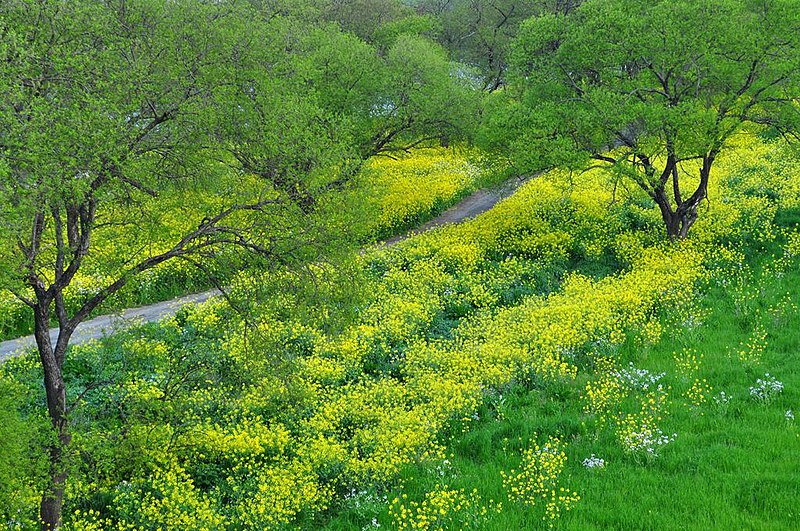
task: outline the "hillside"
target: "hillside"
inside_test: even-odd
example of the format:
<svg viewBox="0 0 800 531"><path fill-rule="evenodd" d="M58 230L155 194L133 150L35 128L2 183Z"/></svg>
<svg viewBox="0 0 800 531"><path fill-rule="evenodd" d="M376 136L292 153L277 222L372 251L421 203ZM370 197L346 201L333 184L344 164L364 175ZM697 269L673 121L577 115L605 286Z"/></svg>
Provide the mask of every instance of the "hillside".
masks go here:
<svg viewBox="0 0 800 531"><path fill-rule="evenodd" d="M250 528L290 524L307 528L353 529L377 523L398 528L434 527L483 529L533 526L541 517L566 528L673 527L689 515L701 526L742 527L768 521L789 527L794 518L797 430L792 417L797 397L796 347L797 295L791 287L798 277L796 166L785 166L782 145L751 140L721 164L716 198L691 240L667 246L656 235L655 211L637 205L637 192L623 197L598 169L576 179L559 170L543 175L474 221L421 234L395 246L352 256L347 267L314 266L315 285L242 273L233 285L251 297L254 285L261 292L257 322L244 321L223 301L210 302L156 325L149 325L73 350L64 367L71 393L82 400L73 414L76 454L94 457L77 464L66 528L185 524L196 529L221 525ZM35 358L26 357L3 364L3 383L27 388L30 401L40 394ZM24 493L34 476L20 475L13 484Z"/></svg>
<svg viewBox="0 0 800 531"><path fill-rule="evenodd" d="M0 527L28 531L473 530L598 529L800 529L798 444L800 315L800 1L782 0L3 0L0 14ZM103 331L118 315L143 316L139 323Z"/></svg>

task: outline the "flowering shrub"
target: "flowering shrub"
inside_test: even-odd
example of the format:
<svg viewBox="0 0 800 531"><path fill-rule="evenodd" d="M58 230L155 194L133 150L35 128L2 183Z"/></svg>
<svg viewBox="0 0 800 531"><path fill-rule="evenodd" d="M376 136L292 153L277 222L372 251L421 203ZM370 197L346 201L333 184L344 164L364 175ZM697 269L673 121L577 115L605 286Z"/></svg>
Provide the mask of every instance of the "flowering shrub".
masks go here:
<svg viewBox="0 0 800 531"><path fill-rule="evenodd" d="M773 376L768 373L766 373L763 378L758 378L756 381L756 385L749 388L750 396L759 401L768 402L783 391L783 383L778 380Z"/></svg>
<svg viewBox="0 0 800 531"><path fill-rule="evenodd" d="M543 445L533 442L531 447L524 451L522 463L519 469L514 469L507 474L503 472L504 486L508 492L509 499L528 505L537 507L543 504L544 512L542 519L548 522L550 527L554 526L554 521L560 517L562 511L568 511L575 507L580 498L576 492L571 492L560 485L560 477L563 471L567 458L563 450L564 444L557 438L550 437Z"/></svg>
<svg viewBox="0 0 800 531"><path fill-rule="evenodd" d="M475 490L468 493L461 489L453 489L443 485L439 485L433 490L427 493L421 502L407 501L405 494L402 498L395 498L390 505L390 513L394 527L397 531L410 531L414 530L427 531L455 529L480 529L490 511L498 512L502 510L502 503L486 505Z"/></svg>

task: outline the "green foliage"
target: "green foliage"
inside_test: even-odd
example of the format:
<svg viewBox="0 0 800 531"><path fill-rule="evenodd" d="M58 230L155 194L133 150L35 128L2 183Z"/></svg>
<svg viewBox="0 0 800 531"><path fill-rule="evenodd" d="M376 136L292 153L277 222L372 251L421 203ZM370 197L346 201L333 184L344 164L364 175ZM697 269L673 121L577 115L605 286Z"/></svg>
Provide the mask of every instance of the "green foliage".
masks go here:
<svg viewBox="0 0 800 531"><path fill-rule="evenodd" d="M784 295L760 307L760 296L749 291L745 251L752 248L785 253L765 270L770 274L795 275L793 257L800 247L796 233L772 224L776 210L796 207L793 165L783 163L774 174L748 170L757 161L779 160L780 145L751 141L720 161L715 197L731 197L755 187L781 191L740 201L717 201L688 242L665 247L647 228L629 224L631 208L652 217L637 190L614 189L614 175L598 169L580 175L555 170L532 181L513 196L473 221L417 236L394 247L351 256L347 268L315 263L305 274L259 275L243 272L233 283L232 298L183 311L175 318L72 350L64 370L70 396L81 397L70 409L74 432L66 527L79 529L131 527L232 528L349 528L377 524L423 529L431 522L454 522L464 528L531 527L543 517L553 525L578 527L593 518L616 526L639 521L586 507L606 486L620 489L617 471L644 493L666 473L682 478L680 455L696 454L695 446L682 446L695 425L725 429L729 412L793 407L790 381L771 361L776 327L787 324L794 301ZM43 400L34 358L21 358L2 368L18 383L14 403ZM786 382L786 392L771 392L770 401L747 398L747 389L767 372ZM696 302L717 290L729 301L716 319ZM704 323L715 322L725 342L702 349ZM586 470L580 464L592 452L607 461L604 470ZM782 505L786 487L776 486L769 495ZM21 515L32 519L36 496L31 496ZM703 355L676 354L676 343ZM718 405L722 389L738 397ZM739 350L760 352L741 363ZM557 453L551 443L534 445L550 437L559 438ZM743 522L739 513L731 513L726 522ZM594 269L595 279L575 272ZM742 215L754 219L750 225L739 224Z"/></svg>
<svg viewBox="0 0 800 531"><path fill-rule="evenodd" d="M383 26L409 17L414 13L409 5L399 0L323 0L322 14L326 19L338 22L344 31L352 33L365 40L372 41Z"/></svg>
<svg viewBox="0 0 800 531"><path fill-rule="evenodd" d="M33 453L47 438L47 429L49 422L41 416L41 412L32 410L33 406L26 397L27 391L16 376L11 376L11 372L24 373L23 364L19 363L10 373L7 366L0 369L0 520L11 529L28 529L36 525L36 517L30 510L37 502L40 487L43 483L46 466L44 456Z"/></svg>
<svg viewBox="0 0 800 531"><path fill-rule="evenodd" d="M524 529L546 524L577 528L677 527L689 521L732 527L795 525L796 427L797 281L798 166L782 143L733 135L748 121L770 126L760 136L796 130L797 6L790 1L635 2L589 0L567 15L546 15L524 23L514 51L515 85L491 95L483 137L524 170L560 163L475 220L419 235L392 247L350 252L364 217L344 211L366 181L377 221L365 231L394 231L433 213L484 178L456 151L399 160L366 160L469 137L479 102L472 73L429 40L437 25L396 2L365 2L357 13L336 2L39 2L17 0L0 7L0 159L0 278L3 288L73 315L119 277L146 298L155 285L195 281L183 267L147 262L173 249L208 275L229 280L229 296L70 351L63 364L44 364L66 385L67 404L54 403L35 355L19 357L0 366L0 521L16 527L34 526L42 494L59 472L68 473L64 529L141 529L430 528ZM667 245L655 233L661 212L646 199L664 192L681 209L678 173L669 193L654 172L657 164L702 175L699 199L715 198L687 240ZM502 59L512 22L486 18L474 36ZM517 3L475 3L469 8L507 17ZM68 417L72 442L59 447L50 426ZM267 261L233 254L235 245L258 251ZM608 170L584 167L591 156L610 163ZM4 294L2 319L18 319ZM388 23L369 20L383 9ZM484 65L496 74L503 61Z"/></svg>
<svg viewBox="0 0 800 531"><path fill-rule="evenodd" d="M441 30L439 21L431 16L420 15L416 15L385 23L378 28L375 33L374 40L377 45L383 49L387 49L391 47L401 35L409 35L422 36L434 41Z"/></svg>
<svg viewBox="0 0 800 531"><path fill-rule="evenodd" d="M343 243L338 250L327 249L330 260L338 253L346 253L350 245L344 240L369 242L392 236L432 217L477 187L493 182L498 175L478 153L453 148L419 151L396 160L381 157L365 164L351 186L340 196L319 202L313 218L306 218L307 228L314 219ZM146 202L147 214L153 221L152 225L125 223L97 232L94 244L95 255L87 261L65 293L66 308L75 309L96 293L125 262L130 248L148 247L152 250L165 250L169 240L199 224L205 214L214 208L217 193L224 193L229 184L223 176L215 179L199 179L191 185L164 190L159 197ZM306 292L304 297L322 297L321 293L310 288L308 282L314 275L303 269L287 274L291 281L274 272L257 285L254 280L273 268L259 260L225 254L213 260L204 260L202 271L189 261L166 262L130 280L128 286L111 297L97 312L135 307L211 288L211 282L232 283L243 290L239 308L251 308L248 303L255 291L266 301L276 300L275 291L287 290L291 293ZM29 334L33 331L32 319L24 304L10 294L0 294L0 337L14 338ZM138 216L145 205L116 208L115 214L122 220ZM356 273L339 266L343 277Z"/></svg>
<svg viewBox="0 0 800 531"><path fill-rule="evenodd" d="M494 99L482 136L487 146L509 150L510 156L524 168L533 169L565 164L582 169L592 161L610 165L621 176L640 186L660 206L670 237L683 237L696 219L698 205L706 196L710 168L728 141L748 123L763 124L790 136L800 130L796 93L800 92L800 42L795 31L800 15L796 2L777 0L757 4L740 0L671 2L585 1L571 15L548 15L530 19L521 26L512 55L514 85Z"/></svg>
<svg viewBox="0 0 800 531"><path fill-rule="evenodd" d="M796 87L797 45L790 30L799 15L795 3L777 1L762 5L735 0L724 2L584 2L571 17L554 15L531 19L522 27L516 43L513 61L518 82L527 89L520 101L536 107L542 123L555 127L551 130L573 141L576 148L599 151L615 143L624 132L647 150L663 144L668 134L679 154L701 153L729 136L743 120L764 120L788 127L792 124L792 88ZM569 105L566 98L576 96Z"/></svg>
<svg viewBox="0 0 800 531"><path fill-rule="evenodd" d="M579 1L517 0L453 0L446 2L434 0L415 0L417 9L429 16L434 17L441 26L438 39L458 60L476 68L481 85L487 90L498 90L506 81L507 69L509 61L510 46L522 22L532 16L555 11L564 12L577 5Z"/></svg>
<svg viewBox="0 0 800 531"><path fill-rule="evenodd" d="M1 377L0 382L0 515L12 515L18 507L14 507L14 491L20 487L20 483L26 480L25 475L29 471L18 465L25 462L26 447L29 442L30 433L26 428L23 420L17 410L17 403L15 399L21 390L15 383L6 377Z"/></svg>

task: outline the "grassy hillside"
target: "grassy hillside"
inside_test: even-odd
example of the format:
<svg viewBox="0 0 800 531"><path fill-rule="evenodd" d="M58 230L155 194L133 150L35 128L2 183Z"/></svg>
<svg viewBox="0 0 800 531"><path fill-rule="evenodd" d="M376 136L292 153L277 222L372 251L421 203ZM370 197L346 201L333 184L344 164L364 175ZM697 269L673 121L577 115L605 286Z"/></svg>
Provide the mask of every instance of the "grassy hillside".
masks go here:
<svg viewBox="0 0 800 531"><path fill-rule="evenodd" d="M403 529L672 528L796 528L798 430L792 417L797 408L797 293L800 205L798 164L781 144L743 138L737 150L719 163L712 198L689 240L673 244L663 241L658 213L634 190L603 171L547 173L474 221L420 235L391 248L377 248L338 264L314 263L303 277L243 273L233 280L233 307L219 301L184 311L174 318L73 350L64 370L73 404L73 467L64 526L69 529L366 529L378 527ZM22 386L16 410L36 427L42 394L37 361L31 356L5 363L0 373ZM35 459L13 472L18 512L5 518L24 525L34 517L42 467Z"/></svg>
<svg viewBox="0 0 800 531"><path fill-rule="evenodd" d="M631 334L619 345L596 345L579 362L575 379L513 386L491 391L474 413L474 423L468 432L455 434L447 441L445 457L405 468L395 488L358 490L342 504L345 510L327 523L325 529L369 528L373 519L391 529L534 529L552 527L567 529L796 529L800 524L797 452L800 448L800 429L795 418L800 402L800 317L796 287L800 275L797 260L784 261L780 268L766 267L762 256L751 272L728 283L717 277L702 292L695 313L686 316L685 323L674 323L653 343ZM515 495L505 477L527 464L522 483L529 489L544 488ZM554 450L553 437L560 439L558 466L544 446ZM553 499L550 490L564 487L572 499ZM538 447L539 454L526 460L524 453ZM449 494L453 502L441 501Z"/></svg>

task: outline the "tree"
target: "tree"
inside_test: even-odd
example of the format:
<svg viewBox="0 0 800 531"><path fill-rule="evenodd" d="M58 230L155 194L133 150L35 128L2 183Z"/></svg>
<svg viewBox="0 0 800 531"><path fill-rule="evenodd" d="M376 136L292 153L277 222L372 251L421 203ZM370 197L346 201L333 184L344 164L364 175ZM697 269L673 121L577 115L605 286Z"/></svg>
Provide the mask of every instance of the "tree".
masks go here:
<svg viewBox="0 0 800 531"><path fill-rule="evenodd" d="M381 73L379 98L371 107L368 124L363 130L368 136L362 137L359 143L363 157L406 151L425 142L436 141L447 143L468 137L477 112L478 93L472 85L462 66L449 60L445 50L425 38L413 35L399 35L386 52Z"/></svg>
<svg viewBox="0 0 800 531"><path fill-rule="evenodd" d="M568 13L579 4L579 0L419 0L414 3L418 11L434 16L442 25L440 41L458 60L475 67L482 73L484 89L491 91L497 90L505 84L508 65L508 56L510 45L522 22L532 16L548 13Z"/></svg>
<svg viewBox="0 0 800 531"><path fill-rule="evenodd" d="M319 4L322 15L325 19L339 23L343 30L354 34L367 41L372 41L375 31L383 24L403 18L413 14L412 9L399 0L320 0Z"/></svg>
<svg viewBox="0 0 800 531"><path fill-rule="evenodd" d="M800 128L800 4L791 0L662 0L587 0L569 16L549 15L528 20L519 31L513 58L516 88L500 97L505 101L491 123L509 123L508 136L488 132L489 138L524 154L526 167L540 167L566 163L580 167L592 162L607 165L636 182L659 207L668 236L672 239L685 237L698 216L698 207L706 197L713 164L731 136L742 131L748 123L767 127L787 137L796 137Z"/></svg>
<svg viewBox="0 0 800 531"><path fill-rule="evenodd" d="M317 92L320 104L327 112L343 118L344 128L338 133L348 135L352 146L349 169L343 169L341 176L346 179L353 175L364 161L374 156L389 156L433 143L456 141L469 138L477 117L480 94L467 75L464 65L452 62L443 48L425 37L415 34L411 33L385 34L382 47L377 49L351 35L319 30L307 40L309 65L304 75Z"/></svg>
<svg viewBox="0 0 800 531"><path fill-rule="evenodd" d="M327 113L301 73L302 55L291 46L290 21L280 16L266 20L245 3L143 0L99 2L88 0L74 2L10 0L0 6L0 189L0 277L3 286L32 310L49 416L55 435L49 446L50 480L40 503L43 529L59 528L68 469L65 458L70 442L67 393L62 371L71 336L80 323L135 276L171 259L216 258L221 250L237 248L282 261L299 246L304 226L295 222L309 206L302 187L341 161L345 139L340 137L341 117ZM163 246L118 243L111 280L83 301L66 301L64 294L81 270L99 260L94 240L123 223L137 225L144 239L159 223L151 208L165 190L179 188L199 179L219 192L190 228ZM59 325L57 341L51 342L49 332L52 316ZM129 217L133 203L143 215Z"/></svg>

